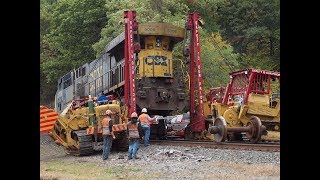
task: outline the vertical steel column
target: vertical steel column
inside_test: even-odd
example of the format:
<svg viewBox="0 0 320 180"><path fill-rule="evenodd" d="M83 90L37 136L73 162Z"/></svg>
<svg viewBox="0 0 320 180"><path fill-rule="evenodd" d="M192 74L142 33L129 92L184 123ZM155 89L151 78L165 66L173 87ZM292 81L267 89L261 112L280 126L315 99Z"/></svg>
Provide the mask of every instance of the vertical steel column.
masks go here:
<svg viewBox="0 0 320 180"><path fill-rule="evenodd" d="M128 115L132 114L131 113L136 111L136 106L135 81L135 76L134 67L135 63L134 58L134 50L133 43L134 33L138 28L138 24L136 20L136 12L134 11L125 11L124 13L125 25L125 73L125 92L124 90L125 98L125 104L128 105L129 109Z"/></svg>
<svg viewBox="0 0 320 180"><path fill-rule="evenodd" d="M200 56L200 42L198 26L199 26L199 14L197 13L190 13L188 17L187 24L187 29L191 30L191 35L190 58L190 109L191 131L194 132L201 132L205 130L204 110L203 103L203 96L202 87L203 83L202 74L202 64ZM197 105L196 108L194 104L195 100L195 95L193 94L197 89ZM196 89L196 84L198 85L197 87Z"/></svg>

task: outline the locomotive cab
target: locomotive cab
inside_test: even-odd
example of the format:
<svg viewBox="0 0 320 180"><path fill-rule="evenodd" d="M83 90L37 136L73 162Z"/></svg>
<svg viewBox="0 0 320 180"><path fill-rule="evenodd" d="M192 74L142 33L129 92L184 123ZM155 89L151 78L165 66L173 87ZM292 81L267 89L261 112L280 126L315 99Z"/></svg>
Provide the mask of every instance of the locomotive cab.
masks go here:
<svg viewBox="0 0 320 180"><path fill-rule="evenodd" d="M184 29L165 23L144 23L139 26L140 46L141 49L139 55L139 59L137 65L138 66L137 77L140 79L144 77L156 77L173 78L173 74L172 51L175 44L183 40L184 36Z"/></svg>
<svg viewBox="0 0 320 180"><path fill-rule="evenodd" d="M141 23L138 30L140 42L140 50L136 64L137 66L136 71L137 89L137 96L138 100L137 103L138 107L146 107L150 110L152 114L168 115L168 112L178 110L182 110L186 107L184 96L184 87L180 79L174 77L173 58L172 53L174 46L184 38L184 29L167 23ZM152 102L148 97L155 97Z"/></svg>

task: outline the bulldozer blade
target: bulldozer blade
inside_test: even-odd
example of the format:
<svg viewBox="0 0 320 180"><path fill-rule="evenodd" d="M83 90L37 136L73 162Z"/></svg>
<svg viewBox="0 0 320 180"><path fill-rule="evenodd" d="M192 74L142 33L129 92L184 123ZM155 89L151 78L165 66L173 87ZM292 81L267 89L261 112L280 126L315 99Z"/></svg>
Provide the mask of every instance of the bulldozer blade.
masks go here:
<svg viewBox="0 0 320 180"><path fill-rule="evenodd" d="M55 112L55 111L44 106L40 106L40 133L47 133L51 131L54 126L54 125L56 121L59 117L58 113Z"/></svg>

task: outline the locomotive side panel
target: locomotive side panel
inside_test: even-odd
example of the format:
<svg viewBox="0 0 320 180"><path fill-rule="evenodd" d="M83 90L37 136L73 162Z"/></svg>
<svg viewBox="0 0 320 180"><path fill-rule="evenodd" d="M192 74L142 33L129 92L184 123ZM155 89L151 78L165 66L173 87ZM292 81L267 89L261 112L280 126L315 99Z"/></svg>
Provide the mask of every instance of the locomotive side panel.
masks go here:
<svg viewBox="0 0 320 180"><path fill-rule="evenodd" d="M83 65L82 68L81 79L82 77L82 82L80 86L81 87L80 91L80 95L79 98L89 97L88 96L89 92L88 81L89 65L89 63L87 63Z"/></svg>
<svg viewBox="0 0 320 180"><path fill-rule="evenodd" d="M66 74L61 78L58 80L58 84L57 91L55 97L55 107L56 111L61 112L66 106L74 97L74 88L73 84L74 80L73 78L74 73L71 71Z"/></svg>
<svg viewBox="0 0 320 180"><path fill-rule="evenodd" d="M101 85L102 85L101 80L101 78L100 78L102 74L101 69L102 71L102 61L101 59L97 59L93 61L89 64L89 74L88 79L89 93L91 96L95 96L99 95L99 89L101 93L102 88Z"/></svg>

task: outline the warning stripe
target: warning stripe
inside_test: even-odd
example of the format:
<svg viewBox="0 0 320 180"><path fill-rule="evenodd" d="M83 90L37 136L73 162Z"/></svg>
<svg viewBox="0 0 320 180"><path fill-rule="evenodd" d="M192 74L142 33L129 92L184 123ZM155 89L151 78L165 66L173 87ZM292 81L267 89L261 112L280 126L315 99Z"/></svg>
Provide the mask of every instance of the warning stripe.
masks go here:
<svg viewBox="0 0 320 180"><path fill-rule="evenodd" d="M58 119L59 116L57 115L49 118L41 118L40 122L43 123L47 122L48 121L54 120L54 121Z"/></svg>
<svg viewBox="0 0 320 180"><path fill-rule="evenodd" d="M117 125L113 125L112 130L115 132L126 130L127 128L126 124L119 124ZM93 134L94 132L94 127L91 127L87 128L87 134ZM98 127L98 133L102 133L102 128L100 127Z"/></svg>
<svg viewBox="0 0 320 180"><path fill-rule="evenodd" d="M46 132L50 132L52 128L51 126L48 127L40 128L40 131L41 133Z"/></svg>
<svg viewBox="0 0 320 180"><path fill-rule="evenodd" d="M93 127L89 127L87 130L87 134L93 134L94 127L93 129Z"/></svg>
<svg viewBox="0 0 320 180"><path fill-rule="evenodd" d="M54 124L55 123L50 123L52 124L43 125L42 124L40 128L49 127L53 128Z"/></svg>
<svg viewBox="0 0 320 180"><path fill-rule="evenodd" d="M112 129L114 131L120 131L128 129L127 128L126 124L122 124L118 125L114 125Z"/></svg>
<svg viewBox="0 0 320 180"><path fill-rule="evenodd" d="M51 117L59 114L55 113L57 112L48 112L50 113L42 114L40 116L41 118L46 117Z"/></svg>
<svg viewBox="0 0 320 180"><path fill-rule="evenodd" d="M47 109L45 106L40 106L40 110Z"/></svg>
<svg viewBox="0 0 320 180"><path fill-rule="evenodd" d="M40 117L40 121L45 121L47 119L51 119L58 118L59 115L57 114L53 114L53 115L42 117Z"/></svg>
<svg viewBox="0 0 320 180"><path fill-rule="evenodd" d="M49 132L53 127L56 121L59 117L59 116L55 111L44 106L40 106L40 131L41 133L45 132Z"/></svg>
<svg viewBox="0 0 320 180"><path fill-rule="evenodd" d="M40 110L40 115L47 114L48 113L52 113L50 112L54 113L56 112L50 109L46 109L44 110Z"/></svg>
<svg viewBox="0 0 320 180"><path fill-rule="evenodd" d="M55 124L55 120L51 120L51 121L45 123L41 123L40 126L41 127L45 127L46 126Z"/></svg>
<svg viewBox="0 0 320 180"><path fill-rule="evenodd" d="M41 117L42 119L48 117L58 116L58 114L56 113L52 113L48 114L40 115L40 119Z"/></svg>

